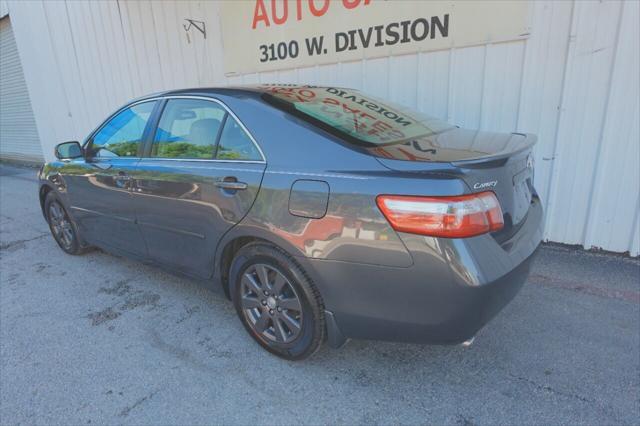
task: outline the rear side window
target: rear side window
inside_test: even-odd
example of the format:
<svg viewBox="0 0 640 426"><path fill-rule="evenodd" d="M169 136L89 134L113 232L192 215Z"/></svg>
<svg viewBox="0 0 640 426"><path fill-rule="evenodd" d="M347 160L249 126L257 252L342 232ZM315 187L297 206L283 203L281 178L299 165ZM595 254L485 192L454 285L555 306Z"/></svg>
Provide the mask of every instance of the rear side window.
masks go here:
<svg viewBox="0 0 640 426"><path fill-rule="evenodd" d="M262 160L261 155L252 140L237 121L232 116L227 116L221 136L216 154L216 159L225 160L256 161Z"/></svg>
<svg viewBox="0 0 640 426"><path fill-rule="evenodd" d="M138 104L123 110L107 122L102 127L93 137L91 144L91 148L92 156L100 158L127 157L137 157L144 131L150 116L156 103L155 101L151 101Z"/></svg>
<svg viewBox="0 0 640 426"><path fill-rule="evenodd" d="M215 145L227 111L214 102L194 99L170 99L165 106L154 138L150 157L163 158L214 159Z"/></svg>

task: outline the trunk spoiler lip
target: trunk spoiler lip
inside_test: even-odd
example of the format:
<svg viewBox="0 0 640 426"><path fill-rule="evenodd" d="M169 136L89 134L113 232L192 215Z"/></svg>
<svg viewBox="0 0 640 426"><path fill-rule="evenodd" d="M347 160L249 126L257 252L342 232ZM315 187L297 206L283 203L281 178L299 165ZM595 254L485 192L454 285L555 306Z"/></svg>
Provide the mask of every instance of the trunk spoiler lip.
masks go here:
<svg viewBox="0 0 640 426"><path fill-rule="evenodd" d="M449 162L454 166L461 167L469 165L474 165L490 161L496 161L508 158L527 150L531 149L537 142L537 136L533 134L527 133L512 132L511 134L525 137L521 146L514 150L500 152L493 154L488 154L484 156L456 161Z"/></svg>
<svg viewBox="0 0 640 426"><path fill-rule="evenodd" d="M455 161L428 161L418 162L406 160L374 157L382 166L390 170L405 172L430 173L437 173L450 176L455 174L456 169L475 166L489 162L497 162L501 160L505 160L512 156L516 155L533 147L537 142L537 136L533 134L512 132L511 134L525 137L520 146L514 150L505 151L467 159Z"/></svg>

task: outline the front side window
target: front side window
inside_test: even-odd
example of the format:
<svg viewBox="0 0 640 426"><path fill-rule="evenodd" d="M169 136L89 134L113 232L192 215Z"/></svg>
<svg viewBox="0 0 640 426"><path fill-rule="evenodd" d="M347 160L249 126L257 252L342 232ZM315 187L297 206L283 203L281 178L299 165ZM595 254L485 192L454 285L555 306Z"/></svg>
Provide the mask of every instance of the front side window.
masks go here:
<svg viewBox="0 0 640 426"><path fill-rule="evenodd" d="M213 102L194 99L170 99L164 109L155 135L151 152L151 157L164 158L213 159L217 138L226 114L225 109Z"/></svg>
<svg viewBox="0 0 640 426"><path fill-rule="evenodd" d="M145 128L156 102L152 101L138 104L123 110L105 124L94 136L92 140L90 149L92 156L100 158L127 157L137 157L142 140Z"/></svg>
<svg viewBox="0 0 640 426"><path fill-rule="evenodd" d="M252 140L236 120L232 116L227 116L216 153L216 159L225 160L254 161L258 161L262 160L261 155Z"/></svg>

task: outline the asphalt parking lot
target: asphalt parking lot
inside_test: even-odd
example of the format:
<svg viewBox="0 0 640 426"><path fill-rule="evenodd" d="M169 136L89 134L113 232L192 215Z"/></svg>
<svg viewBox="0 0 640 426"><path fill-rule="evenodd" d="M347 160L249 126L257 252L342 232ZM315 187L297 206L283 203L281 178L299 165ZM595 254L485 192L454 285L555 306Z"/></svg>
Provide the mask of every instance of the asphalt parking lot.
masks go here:
<svg viewBox="0 0 640 426"><path fill-rule="evenodd" d="M198 284L137 263L97 251L78 257L64 254L50 236L38 206L35 170L0 165L0 424L16 424L354 424L628 424L640 424L640 261L617 256L596 254L555 246L544 246L528 282L513 302L492 322L480 332L471 348L390 344L378 342L353 341L337 351L326 347L313 357L301 363L285 362L263 351L245 333L230 303L222 296L203 290Z"/></svg>

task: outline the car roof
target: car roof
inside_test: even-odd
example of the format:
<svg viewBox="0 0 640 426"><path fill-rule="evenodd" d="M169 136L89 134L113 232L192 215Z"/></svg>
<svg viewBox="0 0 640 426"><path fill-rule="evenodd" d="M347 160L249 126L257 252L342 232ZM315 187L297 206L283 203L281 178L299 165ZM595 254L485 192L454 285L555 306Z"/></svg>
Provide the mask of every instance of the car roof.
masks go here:
<svg viewBox="0 0 640 426"><path fill-rule="evenodd" d="M139 98L134 101L138 101L155 97L178 95L207 96L216 95L226 95L230 96L239 95L258 97L272 89L297 88L306 87L320 89L331 88L342 88L333 86L320 86L301 84L265 84L240 85L216 87L200 87L179 89L154 93Z"/></svg>

